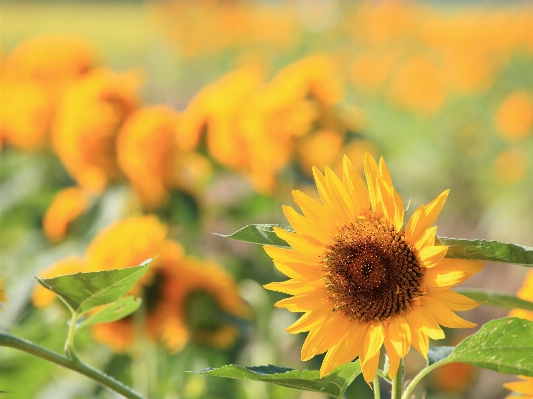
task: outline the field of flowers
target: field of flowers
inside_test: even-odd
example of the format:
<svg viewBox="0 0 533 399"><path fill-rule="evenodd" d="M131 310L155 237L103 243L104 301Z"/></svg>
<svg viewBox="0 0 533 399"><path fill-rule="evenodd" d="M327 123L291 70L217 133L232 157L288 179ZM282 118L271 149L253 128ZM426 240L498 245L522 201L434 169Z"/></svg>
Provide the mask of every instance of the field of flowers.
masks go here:
<svg viewBox="0 0 533 399"><path fill-rule="evenodd" d="M95 3L7 2L1 6L0 59L0 332L23 338L57 353L78 358L129 386L145 398L325 399L320 389L296 390L291 382L274 384L188 372L228 365L285 367L300 370L320 370L321 376L359 356L362 374L346 389L345 398L397 398L384 376L380 384L370 385L387 352L391 371L405 358L405 382L413 379L426 364L428 335L432 346L455 346L489 322L510 315L533 321L533 284L533 273L523 266L533 266L532 248L525 248L529 260L480 263L486 257L460 261L436 252L434 223L438 226L437 237L491 240L533 247L533 7L527 1L507 3L432 4L403 2L188 0L184 1ZM458 268L449 283L420 273L406 290L405 307L381 310L347 296L342 244L366 234L406 243L425 270L446 263ZM121 397L84 376L0 343L0 391L3 399L64 399ZM526 372L497 372L462 362L442 365L417 384L414 395L435 399L500 399L508 397L532 398L533 382L518 384L517 374L533 377L533 363ZM59 275L129 269L153 258L150 266L115 307L118 316L95 321L100 307L70 321L68 306L34 277L46 282ZM464 310L466 320L434 316L435 330L415 328L411 301L428 313L436 301L448 312ZM314 316L314 302L334 301L336 312L371 327L359 333L328 316ZM259 238L223 238L250 224L280 224ZM509 303L472 294L476 289L493 290L513 298ZM396 323L412 328L400 341L408 346L395 347ZM327 281L325 297L310 298L317 281ZM322 256L316 276L298 263L312 264ZM345 227L345 220L361 220L358 231ZM447 290L461 282L465 297ZM282 245L264 249L249 242ZM71 353L77 321L76 356ZM351 344L349 337L359 337L362 345ZM533 341L523 347L533 351Z"/></svg>

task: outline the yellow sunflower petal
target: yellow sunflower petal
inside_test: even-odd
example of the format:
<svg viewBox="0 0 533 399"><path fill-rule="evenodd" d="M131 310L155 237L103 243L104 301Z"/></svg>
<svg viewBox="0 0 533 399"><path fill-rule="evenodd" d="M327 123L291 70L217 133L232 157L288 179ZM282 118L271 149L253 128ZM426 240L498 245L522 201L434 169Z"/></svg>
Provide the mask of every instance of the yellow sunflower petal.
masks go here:
<svg viewBox="0 0 533 399"><path fill-rule="evenodd" d="M332 216L337 223L341 223L346 220L349 220L349 214L345 212L344 208L340 202L336 197L335 199L335 193L329 191L326 179L319 170L315 167L313 167L313 174L318 191L321 199L326 209L330 211Z"/></svg>
<svg viewBox="0 0 533 399"><path fill-rule="evenodd" d="M437 340L445 337L444 333L436 320L433 315L429 312L425 310L423 306L414 306L411 311L402 315L409 324L412 332L414 328L419 330L433 339Z"/></svg>
<svg viewBox="0 0 533 399"><path fill-rule="evenodd" d="M426 359L428 358L427 354L429 349L429 339L428 335L424 333L419 329L415 328L410 325L412 334L412 339L411 343L416 350Z"/></svg>
<svg viewBox="0 0 533 399"><path fill-rule="evenodd" d="M426 220L426 228L431 226L436 220L446 200L450 190L446 190L437 197L437 198L427 205L425 206Z"/></svg>
<svg viewBox="0 0 533 399"><path fill-rule="evenodd" d="M366 177L369 195L371 205L373 212L379 211L379 202L377 192L377 185L379 173L377 164L374 158L367 152L364 159L364 172Z"/></svg>
<svg viewBox="0 0 533 399"><path fill-rule="evenodd" d="M460 270L471 275L475 274L482 270L485 265L484 263L480 261L463 259L446 258L442 260L436 265L436 269L440 270L442 272L446 272L451 271Z"/></svg>
<svg viewBox="0 0 533 399"><path fill-rule="evenodd" d="M336 230L336 221L330 210L315 200L298 190L294 190L292 193L295 201L307 218L314 221L318 227L326 231L331 232Z"/></svg>
<svg viewBox="0 0 533 399"><path fill-rule="evenodd" d="M424 232L426 228L426 222L425 209L422 204L413 214L407 224L405 232L405 239L408 244L414 245L420 234Z"/></svg>
<svg viewBox="0 0 533 399"><path fill-rule="evenodd" d="M396 316L391 319L390 324L386 328L391 343L399 356L403 358L408 353L411 343L411 331L409 325L405 319L401 316Z"/></svg>
<svg viewBox="0 0 533 399"><path fill-rule="evenodd" d="M432 269L436 266L443 261L448 249L448 246L429 246L431 247L426 247L419 250L418 252L421 264L421 265L427 269Z"/></svg>
<svg viewBox="0 0 533 399"><path fill-rule="evenodd" d="M309 331L318 323L322 323L330 317L332 311L330 306L323 306L318 308L313 311L307 312L302 316L298 320L288 327L286 329L287 332L294 334L302 332Z"/></svg>
<svg viewBox="0 0 533 399"><path fill-rule="evenodd" d="M300 280L316 280L321 278L323 274L320 268L315 265L310 266L306 264L291 262L279 262L274 260L273 262L275 266L280 272L293 279Z"/></svg>
<svg viewBox="0 0 533 399"><path fill-rule="evenodd" d="M427 296L422 296L421 300L425 309L428 309L434 316L438 323L446 327L455 328L471 328L477 325L468 321L458 316L452 311L436 299L431 298Z"/></svg>
<svg viewBox="0 0 533 399"><path fill-rule="evenodd" d="M435 242L436 232L437 226L432 226L434 227L427 228L424 232L424 233L420 235L416 242L414 246L416 250L420 251L424 248L429 247L433 247Z"/></svg>
<svg viewBox="0 0 533 399"><path fill-rule="evenodd" d="M383 158L384 157L380 157L379 164L379 172L380 176L388 185L392 187L392 181L390 173Z"/></svg>
<svg viewBox="0 0 533 399"><path fill-rule="evenodd" d="M393 346L391 342L389 337L385 333L385 338L384 343L387 353L388 358L389 356L389 375L393 380L397 372L401 359L401 358L397 353L396 349Z"/></svg>
<svg viewBox="0 0 533 399"><path fill-rule="evenodd" d="M288 262L291 263L299 263L311 266L316 266L321 267L322 262L322 258L311 254L304 254L300 252L290 249L271 246L265 245L263 247L265 251L273 260L284 263Z"/></svg>
<svg viewBox="0 0 533 399"><path fill-rule="evenodd" d="M347 189L335 174L330 168L326 167L325 172L325 176L329 194L330 199L332 200L335 205L336 209L340 210L341 214L348 218L344 220L353 220L356 216L356 210L353 203L350 199L349 193Z"/></svg>
<svg viewBox="0 0 533 399"><path fill-rule="evenodd" d="M395 225L395 208L393 192L393 188L384 182L379 182L377 185L377 189L379 201L382 205L382 210L384 218L391 224L389 225Z"/></svg>
<svg viewBox="0 0 533 399"><path fill-rule="evenodd" d="M277 236L286 241L292 248L301 253L317 257L321 259L323 258L324 251L324 247L321 242L312 237L306 235L294 233L285 230L277 227L274 227L273 229Z"/></svg>
<svg viewBox="0 0 533 399"><path fill-rule="evenodd" d="M377 353L379 353L380 349L383 344L384 338L384 329L382 324L377 323L375 324L370 324L367 335L365 336L364 345L364 350L361 356L361 360L362 364L366 363L369 360Z"/></svg>
<svg viewBox="0 0 533 399"><path fill-rule="evenodd" d="M403 201L401 197L396 191L393 186L392 191L393 189L394 207L395 205L394 219L394 226L396 230L396 231L400 231L402 229L404 220L404 208Z"/></svg>
<svg viewBox="0 0 533 399"><path fill-rule="evenodd" d="M517 376L520 378L524 380L524 381L511 382L503 384L505 388L511 391L533 396L533 377ZM521 396L520 399L528 399L528 396Z"/></svg>
<svg viewBox="0 0 533 399"><path fill-rule="evenodd" d="M350 362L358 356L363 349L363 336L366 331L366 325L361 325L358 323L352 323L350 330L338 344L329 349L323 361L320 371L320 375L321 379L325 375L329 374L336 367Z"/></svg>
<svg viewBox="0 0 533 399"><path fill-rule="evenodd" d="M373 381L376 375L379 363L380 354L378 351L373 357L368 359L365 363L366 364L362 364L362 371L364 380L369 384Z"/></svg>
<svg viewBox="0 0 533 399"><path fill-rule="evenodd" d="M351 198L354 203L356 213L360 213L361 210L370 210L370 203L369 199L368 190L364 182L355 169L350 161L347 156L344 156L343 161L343 183L348 189Z"/></svg>
<svg viewBox="0 0 533 399"><path fill-rule="evenodd" d="M453 291L438 291L428 288L427 291L427 296L433 298L437 300L449 308L454 311L464 311L472 309L480 305L481 304L463 295Z"/></svg>
<svg viewBox="0 0 533 399"><path fill-rule="evenodd" d="M300 234L305 234L313 237L325 244L329 242L329 237L326 231L320 226L313 222L311 218L307 218L300 214L295 210L291 207L287 206L283 206L282 208L285 216L294 230Z"/></svg>
<svg viewBox="0 0 533 399"><path fill-rule="evenodd" d="M316 355L324 352L339 342L347 333L349 329L349 319L339 313L332 312L329 318L324 320L324 323L318 325L310 331L302 347L301 358L304 361L308 360Z"/></svg>
<svg viewBox="0 0 533 399"><path fill-rule="evenodd" d="M293 295L299 294L303 292L311 291L315 288L323 285L323 282L321 280L309 281L307 280L303 281L291 279L286 281L280 282L274 282L267 284L263 285L263 287L269 290L283 293Z"/></svg>
<svg viewBox="0 0 533 399"><path fill-rule="evenodd" d="M324 305L327 301L327 295L323 290L318 289L311 291L307 292L287 298L281 300L275 303L275 306L279 308L286 308L290 311L295 312L306 312L314 310Z"/></svg>

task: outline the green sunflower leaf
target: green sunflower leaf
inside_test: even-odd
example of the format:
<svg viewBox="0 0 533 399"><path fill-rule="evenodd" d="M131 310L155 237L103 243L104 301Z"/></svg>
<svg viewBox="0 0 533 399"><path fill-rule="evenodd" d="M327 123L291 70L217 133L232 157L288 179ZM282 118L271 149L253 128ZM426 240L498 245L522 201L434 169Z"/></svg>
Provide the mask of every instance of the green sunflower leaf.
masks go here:
<svg viewBox="0 0 533 399"><path fill-rule="evenodd" d="M132 296L127 296L115 302L96 313L88 317L77 325L77 330L93 325L101 323L109 323L123 318L135 312L140 306L142 302L142 298L136 298Z"/></svg>
<svg viewBox="0 0 533 399"><path fill-rule="evenodd" d="M359 361L337 367L332 373L320 379L318 370L306 370L300 371L271 365L265 366L256 366L248 367L233 365L227 365L220 368L210 368L193 372L207 375L237 379L241 379L268 382L288 387L297 389L322 393L339 399L344 398L344 393L348 387L361 372Z"/></svg>
<svg viewBox="0 0 533 399"><path fill-rule="evenodd" d="M533 267L533 247L528 247L516 244L504 243L496 241L476 240L472 240L441 237L437 237L436 244L445 245L449 247L447 252L446 257L451 258L457 258L507 263L511 263L524 266Z"/></svg>
<svg viewBox="0 0 533 399"><path fill-rule="evenodd" d="M533 322L525 319L507 317L489 322L482 326L478 332L468 337L458 344L449 356L439 363L443 364L454 362L460 362L500 372L506 374L533 376Z"/></svg>
<svg viewBox="0 0 533 399"><path fill-rule="evenodd" d="M253 224L244 227L232 234L229 235L215 234L220 236L250 243L265 245L271 245L281 247L290 247L286 242L277 236L273 229L275 226L288 231L293 231L290 225L282 224Z"/></svg>
<svg viewBox="0 0 533 399"><path fill-rule="evenodd" d="M501 292L479 289L457 288L456 291L476 301L489 305L511 309L519 309L533 312L533 302L521 299L511 294Z"/></svg>
<svg viewBox="0 0 533 399"><path fill-rule="evenodd" d="M152 260L153 259L149 259L139 266L115 270L106 270L95 272L69 274L46 279L35 277L38 282L46 288L57 294L70 309L74 313L79 317L93 308L112 303L118 300L127 293L146 272Z"/></svg>

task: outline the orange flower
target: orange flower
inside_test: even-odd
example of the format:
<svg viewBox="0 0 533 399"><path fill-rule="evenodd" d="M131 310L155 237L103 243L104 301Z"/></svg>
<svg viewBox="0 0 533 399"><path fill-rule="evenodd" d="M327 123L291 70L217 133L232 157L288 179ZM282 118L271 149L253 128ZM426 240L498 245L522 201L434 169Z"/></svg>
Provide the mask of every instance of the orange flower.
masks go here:
<svg viewBox="0 0 533 399"><path fill-rule="evenodd" d="M69 257L54 263L50 267L38 273L40 278L51 278L65 274L71 274L84 271L85 267L84 260L78 257ZM40 285L41 284L37 284L32 295L32 301L35 306L41 308L49 306L56 298L56 294Z"/></svg>
<svg viewBox="0 0 533 399"><path fill-rule="evenodd" d="M2 82L0 101L0 128L1 134L6 142L15 147L25 150L30 150L42 147L47 143L50 125L53 113L53 105L50 101L48 93L44 88L30 81L19 81L8 80Z"/></svg>
<svg viewBox="0 0 533 399"><path fill-rule="evenodd" d="M493 168L495 174L498 179L505 183L510 183L510 184L518 182L524 178L527 174L529 158L525 150L521 148L510 148L501 152L495 160Z"/></svg>
<svg viewBox="0 0 533 399"><path fill-rule="evenodd" d="M18 45L7 58L2 71L2 96L0 96L0 129L7 142L16 147L27 150L43 147L48 142L50 126L56 105L66 86L93 67L95 58L93 49L86 43L80 40L66 37L43 36L30 39Z"/></svg>
<svg viewBox="0 0 533 399"><path fill-rule="evenodd" d="M65 86L87 72L95 66L96 62L95 52L91 45L84 41L73 37L49 36L39 36L20 43L12 52L6 60L6 71L10 78L19 81L29 81L37 84L49 90L55 100Z"/></svg>
<svg viewBox="0 0 533 399"><path fill-rule="evenodd" d="M120 167L137 191L145 208L152 209L162 205L168 198L169 191L177 187L188 189L197 186L201 180L205 180L205 174L209 175L209 163L206 168L194 168L202 159L201 155L192 156L179 150L175 137L178 133L179 114L165 106L154 106L141 109L132 114L121 128L117 141L117 158ZM192 172L185 172L185 168L192 170Z"/></svg>
<svg viewBox="0 0 533 399"><path fill-rule="evenodd" d="M0 309L2 308L4 303L5 303L6 299L6 298L3 285L3 282L0 278Z"/></svg>
<svg viewBox="0 0 533 399"><path fill-rule="evenodd" d="M146 316L146 336L154 340L160 339L170 351L179 351L203 324L189 327L187 308L190 295L196 292L204 292L214 299L214 305L223 312L239 317L245 317L249 310L237 293L237 288L230 275L216 264L184 256L182 246L166 238L167 228L154 217L149 215L129 218L115 223L98 235L86 251L86 264L89 271L131 267L157 255L149 270L130 292L131 295L143 297ZM116 352L124 352L129 348L135 336L133 318L126 318L113 323L96 325L93 329L95 339L110 346ZM202 306L199 313L220 314L211 307ZM216 334L217 339L222 339Z"/></svg>
<svg viewBox="0 0 533 399"><path fill-rule="evenodd" d="M71 222L78 218L89 206L88 196L82 190L77 187L69 187L59 192L46 212L43 219L43 229L46 236L52 241L59 241L65 237L68 228Z"/></svg>
<svg viewBox="0 0 533 399"><path fill-rule="evenodd" d="M527 137L531 132L533 128L533 95L526 91L515 91L506 97L496 112L495 121L496 126L501 136L509 140L513 140Z"/></svg>
<svg viewBox="0 0 533 399"><path fill-rule="evenodd" d="M136 93L139 83L138 75L133 73L118 75L108 70L100 69L91 72L68 88L61 101L53 127L52 140L55 149L68 171L80 186L87 191L97 193L101 192L109 180L116 178L118 174L115 156L115 139L119 127L127 116L138 107Z"/></svg>
<svg viewBox="0 0 533 399"><path fill-rule="evenodd" d="M517 295L521 299L533 302L533 271L529 271L527 275L521 288L518 290ZM514 317L518 317L533 321L533 312L519 309L513 309L509 314L509 316Z"/></svg>

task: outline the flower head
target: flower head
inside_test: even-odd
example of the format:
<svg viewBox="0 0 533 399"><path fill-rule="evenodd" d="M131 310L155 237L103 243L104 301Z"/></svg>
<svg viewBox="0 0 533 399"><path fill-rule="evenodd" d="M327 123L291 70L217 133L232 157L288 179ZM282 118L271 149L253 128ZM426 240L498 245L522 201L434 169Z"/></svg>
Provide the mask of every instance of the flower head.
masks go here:
<svg viewBox="0 0 533 399"><path fill-rule="evenodd" d="M524 381L505 383L504 387L512 391L522 394L526 396L508 396L507 399L528 399L533 397L533 377L517 376Z"/></svg>
<svg viewBox="0 0 533 399"><path fill-rule="evenodd" d="M63 96L58 108L52 129L52 140L54 148L67 170L81 187L89 192L100 193L104 188L108 181L118 176L118 169L115 157L115 140L119 127L127 116L138 107L138 102L136 93L139 83L137 74L123 74L119 75L104 69L98 69L92 71L68 87Z"/></svg>
<svg viewBox="0 0 533 399"><path fill-rule="evenodd" d="M286 330L292 333L309 332L302 348L302 361L327 351L319 375L324 376L336 367L359 357L366 382L372 381L377 371L381 346L385 346L390 362L389 375L394 378L400 362L412 345L427 359L430 338L441 339L445 337L440 325L453 328L472 327L476 325L457 316L453 311L468 310L477 306L477 302L449 290L485 266L482 262L466 260L444 259L448 247L435 245L436 227L431 227L440 212L448 194L448 189L427 206L421 205L404 227L404 206L401 198L394 188L388 169L382 158L379 164L367 153L364 162L366 186L348 159L344 157L342 182L328 167L324 176L315 167L313 171L321 203L298 191L293 192L296 201L305 215L298 214L292 207L284 207L284 213L295 232L276 229L277 235L288 243L293 249L265 246L265 250L272 257L277 269L291 278L287 281L267 284L265 288L293 295L276 303L276 307L283 307L295 312L304 312L303 316Z"/></svg>

